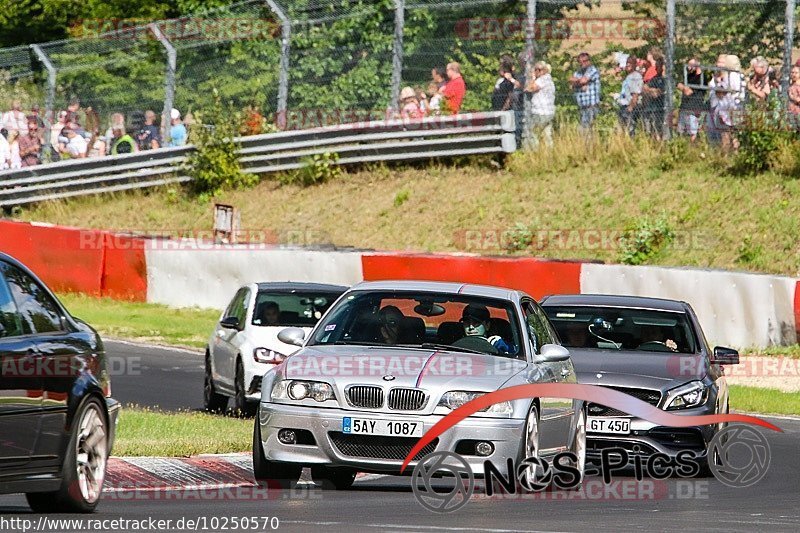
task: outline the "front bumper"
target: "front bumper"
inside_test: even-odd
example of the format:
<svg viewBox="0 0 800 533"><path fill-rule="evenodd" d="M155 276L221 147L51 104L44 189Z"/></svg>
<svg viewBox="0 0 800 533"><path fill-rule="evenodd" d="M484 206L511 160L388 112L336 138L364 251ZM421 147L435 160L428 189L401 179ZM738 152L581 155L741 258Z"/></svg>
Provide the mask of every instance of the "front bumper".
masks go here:
<svg viewBox="0 0 800 533"><path fill-rule="evenodd" d="M603 450L611 448L623 448L628 452L630 461L636 456L647 457L657 453L666 455L674 458L680 452L685 450L692 451L697 458L706 458L708 444L718 430L718 426L713 425L686 427L674 427L660 426L639 418L632 417L630 427L631 431L629 435L587 433L587 459L595 462L600 459ZM684 415L702 415L715 414L713 406L686 410L678 414Z"/></svg>
<svg viewBox="0 0 800 533"><path fill-rule="evenodd" d="M398 474L404 459L418 438L356 436L342 433L342 422L344 417L381 418L421 423L425 432L444 417L439 415L388 414L340 409L318 409L262 402L259 411L259 421L265 458L272 461L298 463L305 465L325 465L351 467L363 472ZM459 453L467 462L475 474L484 474L484 460L491 460L500 471L505 471L507 458L516 458L521 446L525 421L520 419L483 418L474 417L465 419L439 437L434 447L429 447L424 451L447 451ZM306 430L313 438L313 443L288 445L280 442L276 436L281 429ZM490 456L480 456L464 453L465 441L485 441L493 443L494 451ZM404 473L410 474L417 461L413 461Z"/></svg>

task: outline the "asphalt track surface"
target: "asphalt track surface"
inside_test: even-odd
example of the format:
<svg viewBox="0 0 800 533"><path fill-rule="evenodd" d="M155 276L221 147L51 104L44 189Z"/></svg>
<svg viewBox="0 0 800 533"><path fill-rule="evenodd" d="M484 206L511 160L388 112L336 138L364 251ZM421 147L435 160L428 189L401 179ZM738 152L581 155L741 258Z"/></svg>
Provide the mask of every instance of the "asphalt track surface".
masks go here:
<svg viewBox="0 0 800 533"><path fill-rule="evenodd" d="M607 489L598 477L586 478L592 489L579 493L556 493L548 499L514 496L490 499L475 497L455 513L441 514L428 511L415 502L410 477L369 477L358 480L351 491L335 492L307 486L270 493L241 489L232 500L230 491L189 491L155 497L146 493L106 495L94 515L47 515L50 519L145 520L172 520L171 524L158 527L161 531L184 531L176 527L181 519L203 520L197 531L271 531L271 517L279 519L279 531L527 531L800 531L800 421L768 418L785 432L779 433L763 430L771 446L771 464L765 477L751 488L728 488L714 478L637 482L631 477L618 477ZM123 402L172 409L200 409L202 397L202 355L108 342L107 351L114 357L137 357L140 364L139 372L123 372L113 378L114 396ZM4 531L19 531L8 519L29 519L37 526L40 515L31 514L21 495L0 496L0 527ZM245 528L234 529L232 518L257 518ZM48 531L79 531L78 527L51 523ZM479 480L476 492L481 493Z"/></svg>

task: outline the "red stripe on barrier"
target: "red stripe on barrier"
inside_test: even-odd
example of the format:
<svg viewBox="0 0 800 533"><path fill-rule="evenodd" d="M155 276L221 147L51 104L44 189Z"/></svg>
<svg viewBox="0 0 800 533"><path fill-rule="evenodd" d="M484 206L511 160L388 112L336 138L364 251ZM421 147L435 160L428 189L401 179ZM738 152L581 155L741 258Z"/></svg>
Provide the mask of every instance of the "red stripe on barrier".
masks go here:
<svg viewBox="0 0 800 533"><path fill-rule="evenodd" d="M574 294L580 293L580 274L582 262L552 261L530 258L505 258L470 256L454 256L411 254L366 254L361 257L364 281L403 279L416 279L432 281L446 281L501 286L524 291L537 299L549 294L563 293Z"/></svg>
<svg viewBox="0 0 800 533"><path fill-rule="evenodd" d="M103 242L104 257L101 290L103 296L119 299L145 302L147 294L147 269L144 249L146 241L137 238L106 233Z"/></svg>
<svg viewBox="0 0 800 533"><path fill-rule="evenodd" d="M794 306L795 326L797 337L797 342L800 343L800 281L797 281L796 284L794 296Z"/></svg>
<svg viewBox="0 0 800 533"><path fill-rule="evenodd" d="M101 294L101 283L103 267L102 234L97 231L88 231L62 227L37 225L2 220L0 224L0 250L16 258L36 273L52 290L82 292L97 295Z"/></svg>

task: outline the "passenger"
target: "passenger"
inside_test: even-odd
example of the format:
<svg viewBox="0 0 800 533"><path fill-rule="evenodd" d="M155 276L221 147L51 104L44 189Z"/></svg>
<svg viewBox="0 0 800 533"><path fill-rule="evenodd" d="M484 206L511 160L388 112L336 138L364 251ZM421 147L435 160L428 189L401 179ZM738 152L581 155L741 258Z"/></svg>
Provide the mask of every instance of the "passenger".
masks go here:
<svg viewBox="0 0 800 533"><path fill-rule="evenodd" d="M487 338L487 333L491 325L490 314L489 310L485 306L478 304L469 304L463 309L461 322L464 327L465 337L480 337L486 340L501 353L507 354L516 352L504 339L498 335L492 336Z"/></svg>
<svg viewBox="0 0 800 533"><path fill-rule="evenodd" d="M586 348L589 339L588 334L589 331L587 326L581 322L576 324L570 324L565 332L564 344L568 347L581 348Z"/></svg>
<svg viewBox="0 0 800 533"><path fill-rule="evenodd" d="M274 326L279 325L280 315L280 309L277 303L272 301L268 301L263 304L261 322L261 326Z"/></svg>
<svg viewBox="0 0 800 533"><path fill-rule="evenodd" d="M388 344L395 344L399 341L400 333L400 326L403 316L402 312L395 306L390 305L381 309L378 314L380 325L380 339L378 340Z"/></svg>

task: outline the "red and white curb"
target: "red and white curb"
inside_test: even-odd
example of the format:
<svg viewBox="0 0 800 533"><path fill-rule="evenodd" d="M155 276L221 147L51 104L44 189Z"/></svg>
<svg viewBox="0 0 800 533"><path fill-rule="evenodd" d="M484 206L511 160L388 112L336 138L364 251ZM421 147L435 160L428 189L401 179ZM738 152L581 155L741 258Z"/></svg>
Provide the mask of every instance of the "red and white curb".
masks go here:
<svg viewBox="0 0 800 533"><path fill-rule="evenodd" d="M128 492L144 492L203 491L256 486L252 471L252 457L250 453L237 453L235 454L214 454L177 458L153 457L110 457L108 462L104 487L104 494L118 494ZM299 485L314 485L307 468L299 480ZM366 481L383 477L380 475L359 473L356 481Z"/></svg>

